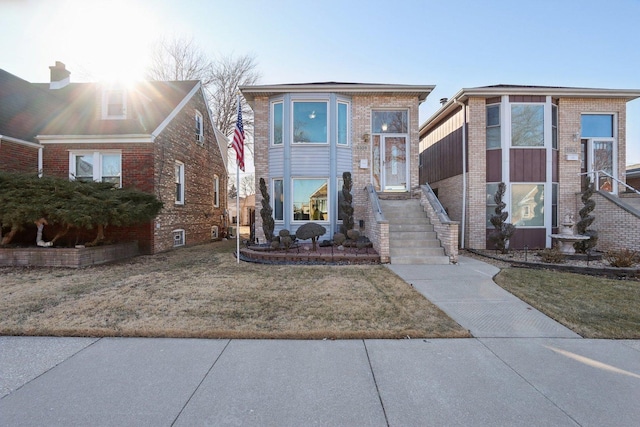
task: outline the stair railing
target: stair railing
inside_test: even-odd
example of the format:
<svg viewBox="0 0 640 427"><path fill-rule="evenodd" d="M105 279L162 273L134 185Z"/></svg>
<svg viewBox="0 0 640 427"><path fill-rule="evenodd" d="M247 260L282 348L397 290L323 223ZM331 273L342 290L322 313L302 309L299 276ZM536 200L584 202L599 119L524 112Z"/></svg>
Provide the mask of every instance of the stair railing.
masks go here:
<svg viewBox="0 0 640 427"><path fill-rule="evenodd" d="M628 185L624 182L613 176L607 172L603 170L594 171L581 173L578 175L593 175L592 180L594 182L596 190L600 188L599 181L602 174L622 185L633 192L640 195L640 191Z"/></svg>

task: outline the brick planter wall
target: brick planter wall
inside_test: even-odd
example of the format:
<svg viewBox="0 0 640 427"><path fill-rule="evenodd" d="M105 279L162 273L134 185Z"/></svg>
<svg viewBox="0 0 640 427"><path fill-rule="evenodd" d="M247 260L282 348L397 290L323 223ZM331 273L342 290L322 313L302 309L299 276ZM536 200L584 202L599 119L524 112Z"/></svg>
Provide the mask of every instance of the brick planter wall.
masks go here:
<svg viewBox="0 0 640 427"><path fill-rule="evenodd" d="M15 266L48 267L66 267L77 268L101 264L131 258L139 254L138 245L137 241L119 244L84 248L44 248L40 247L22 248L0 248L0 267Z"/></svg>

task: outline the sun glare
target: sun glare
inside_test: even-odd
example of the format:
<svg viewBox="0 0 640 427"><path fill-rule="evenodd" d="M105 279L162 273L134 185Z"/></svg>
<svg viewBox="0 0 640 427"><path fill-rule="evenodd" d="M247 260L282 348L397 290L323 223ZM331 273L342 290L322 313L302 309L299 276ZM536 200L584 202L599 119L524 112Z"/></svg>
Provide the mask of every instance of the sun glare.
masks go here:
<svg viewBox="0 0 640 427"><path fill-rule="evenodd" d="M50 29L52 50L56 55L55 59L66 63L72 72L72 80L116 82L124 84L143 79L149 60L149 50L154 39L158 33L151 13L133 1L68 1L61 4L54 18Z"/></svg>

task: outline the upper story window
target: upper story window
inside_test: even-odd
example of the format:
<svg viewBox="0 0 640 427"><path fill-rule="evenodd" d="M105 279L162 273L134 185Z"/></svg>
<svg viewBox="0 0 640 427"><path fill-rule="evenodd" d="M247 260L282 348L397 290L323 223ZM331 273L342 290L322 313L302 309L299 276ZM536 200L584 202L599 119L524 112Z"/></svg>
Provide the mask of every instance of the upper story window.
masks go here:
<svg viewBox="0 0 640 427"><path fill-rule="evenodd" d="M557 150L558 146L558 108L556 105L552 105L552 115L551 119L552 123L552 148Z"/></svg>
<svg viewBox="0 0 640 427"><path fill-rule="evenodd" d="M610 114L581 114L581 135L583 138L606 137L614 137L614 115Z"/></svg>
<svg viewBox="0 0 640 427"><path fill-rule="evenodd" d="M71 179L82 181L87 181L108 182L117 187L122 187L121 178L121 153L117 152L96 152L80 151L70 153L70 165L69 170Z"/></svg>
<svg viewBox="0 0 640 427"><path fill-rule="evenodd" d="M486 148L489 149L497 148L501 148L501 138L500 105L496 104L497 105L490 105L486 107Z"/></svg>
<svg viewBox="0 0 640 427"><path fill-rule="evenodd" d="M399 133L404 134L408 133L408 111L404 110L400 110L396 111L372 111L372 133Z"/></svg>
<svg viewBox="0 0 640 427"><path fill-rule="evenodd" d="M204 143L204 131L203 118L202 114L198 111L196 111L195 114L195 127L196 141L199 145Z"/></svg>
<svg viewBox="0 0 640 427"><path fill-rule="evenodd" d="M345 102L338 102L337 107L338 107L337 124L337 145L348 145L349 126L348 113L349 108L349 104Z"/></svg>
<svg viewBox="0 0 640 427"><path fill-rule="evenodd" d="M540 104L511 104L511 145L515 147L540 147L544 146L544 105Z"/></svg>
<svg viewBox="0 0 640 427"><path fill-rule="evenodd" d="M271 103L272 109L272 131L271 140L274 145L282 145L283 141L283 101Z"/></svg>
<svg viewBox="0 0 640 427"><path fill-rule="evenodd" d="M103 91L102 108L102 119L126 119L127 112L126 93L124 90L117 89L106 89Z"/></svg>
<svg viewBox="0 0 640 427"><path fill-rule="evenodd" d="M293 101L293 143L299 143L324 144L328 143L327 131L328 125L328 103L324 101Z"/></svg>

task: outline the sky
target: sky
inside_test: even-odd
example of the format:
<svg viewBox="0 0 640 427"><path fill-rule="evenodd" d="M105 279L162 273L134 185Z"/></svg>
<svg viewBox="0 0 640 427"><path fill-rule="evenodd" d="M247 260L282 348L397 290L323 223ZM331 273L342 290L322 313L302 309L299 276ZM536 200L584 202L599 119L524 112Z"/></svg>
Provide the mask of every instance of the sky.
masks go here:
<svg viewBox="0 0 640 427"><path fill-rule="evenodd" d="M180 37L192 39L206 55L250 55L254 57L261 75L260 84L298 83L335 81L342 82L430 85L437 86L420 108L420 124L438 110L440 98L451 97L463 88L500 84L534 85L626 89L640 89L640 0L367 0L324 0L316 2L288 0L0 0L0 68L31 82L49 82L49 67L57 61L65 62L73 82L119 79L143 79L151 47L162 37ZM627 164L640 163L640 103L640 98L627 104Z"/></svg>

